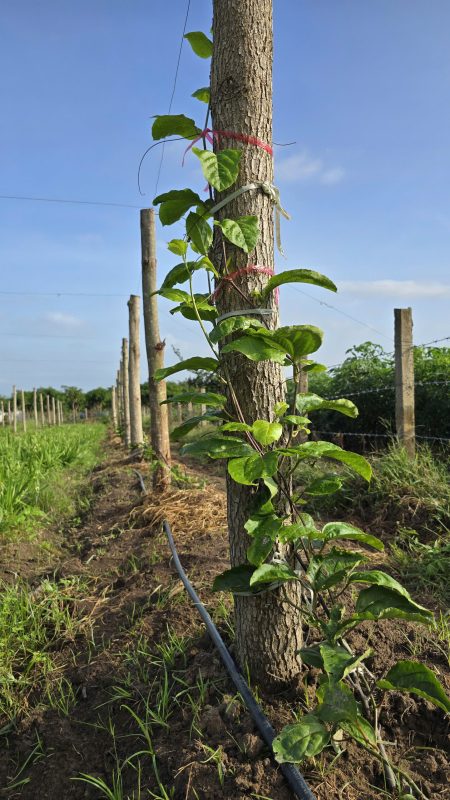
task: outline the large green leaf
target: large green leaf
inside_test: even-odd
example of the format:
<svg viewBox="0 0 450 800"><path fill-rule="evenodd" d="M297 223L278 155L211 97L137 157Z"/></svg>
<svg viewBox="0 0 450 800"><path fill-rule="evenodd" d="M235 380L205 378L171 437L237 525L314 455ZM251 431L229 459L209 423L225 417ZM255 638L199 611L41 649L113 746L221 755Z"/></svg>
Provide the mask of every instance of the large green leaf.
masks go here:
<svg viewBox="0 0 450 800"><path fill-rule="evenodd" d="M194 120L182 114L180 115L156 115L152 128L152 136L154 140L159 140L174 135L189 139L195 138L201 131L195 124Z"/></svg>
<svg viewBox="0 0 450 800"><path fill-rule="evenodd" d="M304 490L305 493L311 496L325 496L337 492L342 486L342 482L338 477L330 477L318 478L308 484Z"/></svg>
<svg viewBox="0 0 450 800"><path fill-rule="evenodd" d="M254 585L268 583L283 582L291 580L298 580L297 576L287 565L281 564L262 564L253 574L249 584Z"/></svg>
<svg viewBox="0 0 450 800"><path fill-rule="evenodd" d="M337 288L331 280L325 276L315 271L306 269L297 269L282 272L270 278L267 284L262 291L262 295L266 296L277 287L283 284L297 282L307 283L319 286L330 290L336 292Z"/></svg>
<svg viewBox="0 0 450 800"><path fill-rule="evenodd" d="M199 195L188 188L180 190L172 190L157 196L153 201L154 205L160 205L159 214L159 219L162 225L170 225L177 221L192 207L198 205L201 201Z"/></svg>
<svg viewBox="0 0 450 800"><path fill-rule="evenodd" d="M360 592L356 602L355 608L358 618L363 619L399 618L400 619L408 619L412 621L418 621L429 625L433 623L433 614L429 611L409 598L401 594L394 590L384 586L374 585L364 589Z"/></svg>
<svg viewBox="0 0 450 800"><path fill-rule="evenodd" d="M167 246L168 250L176 255L183 257L186 255L188 245L186 241L182 239L173 239L168 242Z"/></svg>
<svg viewBox="0 0 450 800"><path fill-rule="evenodd" d="M298 362L306 355L315 351L322 345L323 333L320 329L310 325L298 325L296 326L287 326L279 328L273 333L273 338L285 351L294 362Z"/></svg>
<svg viewBox="0 0 450 800"><path fill-rule="evenodd" d="M285 359L285 354L284 349L280 348L276 343L272 343L264 338L257 336L244 335L222 347L222 352L226 353L236 351L241 353L251 360L256 361L271 360L280 363L284 363Z"/></svg>
<svg viewBox="0 0 450 800"><path fill-rule="evenodd" d="M368 744L372 746L377 745L377 737L374 729L370 723L362 716L359 713L355 721L343 721L340 726L344 732L351 736L354 739L361 744L366 745ZM404 796L401 800L406 800L408 796Z"/></svg>
<svg viewBox="0 0 450 800"><path fill-rule="evenodd" d="M269 555L273 547L273 544L275 540L275 536L271 537L270 532L258 530L246 552L247 558L250 563L256 567L259 567Z"/></svg>
<svg viewBox="0 0 450 800"><path fill-rule="evenodd" d="M324 441L309 441L301 444L287 448L280 448L280 452L299 458L328 458L339 461L350 467L353 471L362 476L365 480L369 481L372 475L372 469L369 463L364 457L352 452L344 450L337 445Z"/></svg>
<svg viewBox="0 0 450 800"><path fill-rule="evenodd" d="M275 442L281 437L283 430L282 425L277 422L270 422L263 420L256 420L252 426L252 432L255 439L262 445L267 446Z"/></svg>
<svg viewBox="0 0 450 800"><path fill-rule="evenodd" d="M258 218L255 216L242 216L235 220L229 219L225 219L221 221L216 221L216 225L220 227L224 235L230 242L249 254L254 248L258 240L260 232Z"/></svg>
<svg viewBox="0 0 450 800"><path fill-rule="evenodd" d="M179 362L169 367L167 367L156 370L154 377L157 382L164 379L168 376L184 370L192 371L205 370L209 372L213 372L217 371L219 364L217 360L211 357L193 357Z"/></svg>
<svg viewBox="0 0 450 800"><path fill-rule="evenodd" d="M342 550L333 547L330 552L325 555L318 555L311 558L309 562L306 574L308 579L316 591L327 589L349 578L352 569L362 563L365 559L364 555Z"/></svg>
<svg viewBox="0 0 450 800"><path fill-rule="evenodd" d="M389 575L379 570L369 570L362 572L354 572L351 577L351 582L360 583L366 583L374 585L383 586L390 588L410 599L410 595L404 587L399 582Z"/></svg>
<svg viewBox="0 0 450 800"><path fill-rule="evenodd" d="M204 392L204 393L193 391L189 391L174 395L161 403L161 404L168 403L191 403L195 405L224 406L227 400L225 396L218 393L210 392Z"/></svg>
<svg viewBox="0 0 450 800"><path fill-rule="evenodd" d="M255 452L248 444L237 438L229 436L222 436L219 434L213 434L202 437L196 441L184 445L180 452L183 455L207 455L213 459L228 458L238 458L244 456L250 455Z"/></svg>
<svg viewBox="0 0 450 800"><path fill-rule="evenodd" d="M204 267L203 260L197 261L189 261L185 263L179 263L168 272L164 280L160 291L168 288L172 288L175 284L183 283L189 279L193 272Z"/></svg>
<svg viewBox="0 0 450 800"><path fill-rule="evenodd" d="M304 647L297 651L301 658L302 662L309 666L311 666L319 669L323 669L323 659L319 648L319 644L316 644L309 647Z"/></svg>
<svg viewBox="0 0 450 800"><path fill-rule="evenodd" d="M378 687L385 689L402 691L419 695L440 708L446 713L450 713L450 699L445 692L443 687L431 670L423 664L408 660L404 660L396 663L389 671L384 679L378 681Z"/></svg>
<svg viewBox="0 0 450 800"><path fill-rule="evenodd" d="M384 545L380 539L359 529L349 523L341 522L329 522L323 528L321 534L327 541L336 540L348 540L360 542L380 551L384 550Z"/></svg>
<svg viewBox="0 0 450 800"><path fill-rule="evenodd" d="M305 393L297 396L296 403L297 410L302 414L318 410L331 410L336 411L355 419L358 415L358 410L353 402L344 398L340 398L333 400L328 400L313 393Z"/></svg>
<svg viewBox="0 0 450 800"><path fill-rule="evenodd" d="M170 300L176 302L191 302L190 294L182 290L174 288L161 288L158 293L162 297Z"/></svg>
<svg viewBox="0 0 450 800"><path fill-rule="evenodd" d="M363 654L355 656L349 653L347 649L337 644L332 645L328 643L322 643L319 647L324 669L332 682L339 682L348 675L352 673L363 660L371 656L373 652L371 648L366 649Z"/></svg>
<svg viewBox="0 0 450 800"><path fill-rule="evenodd" d="M228 471L231 477L238 483L246 485L253 485L257 479L271 477L276 473L278 462L278 457L276 453L269 452L262 456L256 453L247 457L234 459L230 460L228 464Z"/></svg>
<svg viewBox="0 0 450 800"><path fill-rule="evenodd" d="M250 579L254 571L254 567L244 564L231 568L216 576L213 582L212 591L228 591L237 594L257 593L250 585Z"/></svg>
<svg viewBox="0 0 450 800"><path fill-rule="evenodd" d="M202 31L196 31L185 34L184 38L189 42L194 53L201 58L209 58L212 56L213 48L213 43Z"/></svg>
<svg viewBox="0 0 450 800"><path fill-rule="evenodd" d="M210 86L206 87L202 87L197 90L193 92L191 96L196 99L209 105L210 99Z"/></svg>
<svg viewBox="0 0 450 800"><path fill-rule="evenodd" d="M217 309L208 302L208 295L195 294L194 297L195 302L189 297L190 299L171 309L169 313L174 314L178 312L187 319L197 321L198 318L212 322L217 318Z"/></svg>
<svg viewBox="0 0 450 800"><path fill-rule="evenodd" d="M206 255L211 246L213 238L213 232L212 228L207 221L205 217L195 212L191 212L188 216L186 222L186 234L193 243L199 253Z"/></svg>
<svg viewBox="0 0 450 800"><path fill-rule="evenodd" d="M299 763L305 758L313 757L321 752L328 744L330 740L330 733L320 720L311 713L302 717L299 722L284 727L279 735L275 737L272 745L276 760L280 763Z"/></svg>
<svg viewBox="0 0 450 800"><path fill-rule="evenodd" d="M199 159L201 163L203 173L208 183L218 191L223 191L233 185L237 179L239 172L239 165L242 154L241 150L226 149L219 151L217 154L211 151L203 150L193 146L192 151Z"/></svg>
<svg viewBox="0 0 450 800"><path fill-rule="evenodd" d="M213 328L209 335L211 342L216 343L226 336L227 336L237 331L244 330L250 328L259 328L261 327L260 323L252 317L234 316L223 320Z"/></svg>
<svg viewBox="0 0 450 800"><path fill-rule="evenodd" d="M337 723L344 721L356 721L358 714L358 705L350 689L343 683L329 683L322 686L321 690L318 694L322 696L322 701L315 711L323 722Z"/></svg>

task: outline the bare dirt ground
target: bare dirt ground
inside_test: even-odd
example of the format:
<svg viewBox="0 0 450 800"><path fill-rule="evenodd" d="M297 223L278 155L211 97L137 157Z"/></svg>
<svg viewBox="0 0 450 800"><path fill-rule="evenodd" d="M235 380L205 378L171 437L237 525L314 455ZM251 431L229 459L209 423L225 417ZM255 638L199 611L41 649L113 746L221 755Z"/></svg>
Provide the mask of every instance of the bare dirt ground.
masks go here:
<svg viewBox="0 0 450 800"><path fill-rule="evenodd" d="M16 572L36 587L46 574L61 579L81 575L89 588L79 608L89 621L88 631L58 653L61 672L73 691L73 701L67 709L50 708L31 696L29 713L11 730L5 731L0 760L0 797L24 800L133 800L148 798L198 800L258 798L288 800L293 796L242 706L172 566L159 521L165 516L171 523L181 561L232 650L232 618L230 601L209 591L214 576L228 566L224 482L207 468L189 467L187 472L203 482L158 498L149 493L144 498L134 469L137 465L150 485L146 464L131 464L116 439L106 445L104 462L92 473L94 496L91 509L76 526L46 534L54 547L43 557L37 544L17 543L4 548L0 574L7 581ZM394 694L382 711L381 720L387 741L396 743L402 766L408 769L430 800L450 798L450 771L447 757L450 728L443 713L421 700ZM305 766L304 773L319 800L374 800L383 796L383 778L379 766L364 752L351 746L338 757L332 751ZM418 657L434 668L449 691L450 674L445 655L432 639L417 627L384 621L373 642L376 652L370 668L385 667L396 659ZM293 720L293 710L305 707L313 692L316 675L312 669L276 698L258 687L261 703L276 730ZM112 794L77 779L84 773L105 781ZM355 647L374 638L369 623L365 632L354 635Z"/></svg>

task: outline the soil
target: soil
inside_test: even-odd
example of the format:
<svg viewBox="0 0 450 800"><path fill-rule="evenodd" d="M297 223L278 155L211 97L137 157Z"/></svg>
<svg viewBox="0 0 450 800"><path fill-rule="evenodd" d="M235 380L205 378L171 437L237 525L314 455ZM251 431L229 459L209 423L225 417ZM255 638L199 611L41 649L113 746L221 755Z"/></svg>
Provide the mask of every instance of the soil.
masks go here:
<svg viewBox="0 0 450 800"><path fill-rule="evenodd" d="M137 800L150 797L195 800L258 798L288 800L294 797L258 734L247 711L236 698L235 691L173 567L160 524L163 515L170 521L181 561L233 652L232 632L225 599L210 592L213 577L228 566L224 480L205 466L184 466L193 483L190 487L161 496L143 495L135 469L140 469L149 488L152 482L145 463L136 464L125 457L118 439L107 443L103 463L92 473L93 501L90 509L75 527L44 533L51 546L43 551L38 542L9 545L1 552L0 577L10 581L17 573L36 587L45 575L60 577L84 576L90 588L83 602L83 611L92 623L92 636L82 636L59 653L60 670L75 692L75 702L68 715L47 707L33 697L29 713L5 734L0 760L0 798L27 800L97 800L106 796L100 789L75 779L86 773L112 784L114 769L122 763L122 792L109 795L114 800ZM383 707L381 721L387 744L395 743L398 763L409 772L429 799L450 798L449 722L442 712L421 699L393 693ZM384 780L378 764L364 751L351 744L338 756L331 750L301 768L318 800L374 800L383 796ZM401 658L421 657L437 674L450 691L450 670L441 648L417 626L386 621L377 627L376 639L370 623L353 635L353 644L360 650L372 642L377 655L368 662L374 673ZM317 674L312 668L278 696L265 693L263 685L257 688L261 703L275 730L292 721L294 709L304 708L313 695ZM164 674L162 654L169 638L182 644L166 672L173 702L167 721L156 723L150 712L156 712ZM151 745L143 740L133 713L152 724ZM148 752L124 765L127 758L144 749ZM189 696L199 703L195 716ZM140 780L136 766L141 763Z"/></svg>

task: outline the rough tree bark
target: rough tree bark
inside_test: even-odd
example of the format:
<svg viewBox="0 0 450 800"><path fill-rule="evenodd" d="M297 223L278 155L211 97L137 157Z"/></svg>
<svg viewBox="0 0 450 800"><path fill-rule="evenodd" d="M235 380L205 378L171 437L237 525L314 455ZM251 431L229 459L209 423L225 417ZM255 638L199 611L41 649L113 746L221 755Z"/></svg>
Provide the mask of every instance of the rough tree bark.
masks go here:
<svg viewBox="0 0 450 800"><path fill-rule="evenodd" d="M140 303L140 298L136 295L131 295L128 302L129 314L129 387L130 409L130 436L131 446L140 448L143 444L142 414L141 401L140 376L140 322L139 324L140 313L139 309Z"/></svg>
<svg viewBox="0 0 450 800"><path fill-rule="evenodd" d="M272 144L272 67L273 55L272 0L214 0L213 38L214 44L211 71L211 99L212 127L217 130L225 130L256 137L266 143ZM281 589L255 598L235 597L235 607L237 652L240 663L248 665L253 679L266 683L278 684L288 682L300 669L300 662L295 654L302 642L302 631L298 613L286 600L300 604L300 587L287 584ZM250 423L258 418L273 418L272 410L275 403L284 399L283 375L279 365L267 361L255 363L238 354L232 354L226 361L233 385L246 421ZM226 205L218 215L222 218L234 218L245 215L257 215L262 234L251 257L227 244L227 256L232 255L231 272L253 263L273 270L274 262L273 206L267 195L255 190L244 193ZM243 525L249 517L253 489L236 483L227 476L228 516L231 565L246 563L246 550L250 542ZM233 189L254 181L273 182L273 159L263 148L222 138L215 145L216 149L227 147L240 148L242 152L239 179ZM235 290L225 287L219 295L218 306L220 314L253 306ZM261 289L268 279L262 273L248 272L237 278L235 282L243 293L250 297L252 292ZM215 235L214 259L222 274L226 272L222 244ZM278 324L278 310L273 295L271 301L272 315L263 319L273 329Z"/></svg>
<svg viewBox="0 0 450 800"><path fill-rule="evenodd" d="M124 425L123 436L125 445L129 448L131 441L130 416L129 391L129 370L128 365L129 361L128 344L127 338L122 338L122 359L121 363L122 367L123 406Z"/></svg>
<svg viewBox="0 0 450 800"><path fill-rule="evenodd" d="M153 209L141 209L140 214L143 302L145 337L149 377L148 383L149 393L151 445L158 463L158 467L154 473L154 487L165 488L170 485L171 477L170 469L171 463L168 410L167 404L161 405L167 398L166 381L155 382L154 375L156 370L164 367L164 354L165 342L161 340L159 328L157 295L153 293L157 290L156 279L157 262L156 257L156 238L155 217Z"/></svg>

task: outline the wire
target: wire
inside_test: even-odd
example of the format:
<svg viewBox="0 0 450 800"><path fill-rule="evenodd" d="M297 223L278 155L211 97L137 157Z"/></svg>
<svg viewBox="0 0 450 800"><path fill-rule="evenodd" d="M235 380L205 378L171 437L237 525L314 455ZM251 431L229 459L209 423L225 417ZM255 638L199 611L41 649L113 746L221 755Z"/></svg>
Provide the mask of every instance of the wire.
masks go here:
<svg viewBox="0 0 450 800"><path fill-rule="evenodd" d="M387 439L396 438L396 434L381 434L364 432L360 433L344 431L334 431L314 430L314 433L323 435L332 436L366 437ZM450 438L431 436L414 435L416 439L450 442Z"/></svg>
<svg viewBox="0 0 450 800"><path fill-rule="evenodd" d="M110 202L94 201L72 199L55 198L26 196L18 196L0 195L0 199L7 200L42 202L62 204L74 204L81 205L102 206L135 209L140 209L142 206Z"/></svg>
<svg viewBox="0 0 450 800"><path fill-rule="evenodd" d="M191 0L188 0L186 12L182 34L179 48L177 61L171 96L167 113L170 115L175 94L181 58L182 49L189 15ZM165 143L164 141L162 148L155 186L154 196L156 197L159 184L165 152Z"/></svg>
<svg viewBox="0 0 450 800"><path fill-rule="evenodd" d="M325 301L319 299L302 290L295 286L291 287L296 291L304 295L313 300L321 305L333 310L342 315L362 326L377 333L377 334L390 341L391 341L390 337L386 336L384 333L362 321L356 318L339 308Z"/></svg>
<svg viewBox="0 0 450 800"><path fill-rule="evenodd" d="M111 294L89 293L58 292L48 292L26 291L16 291L0 290L0 295L29 296L54 296L59 297L63 296L74 297L103 297L120 298L127 297L130 295L124 294Z"/></svg>

